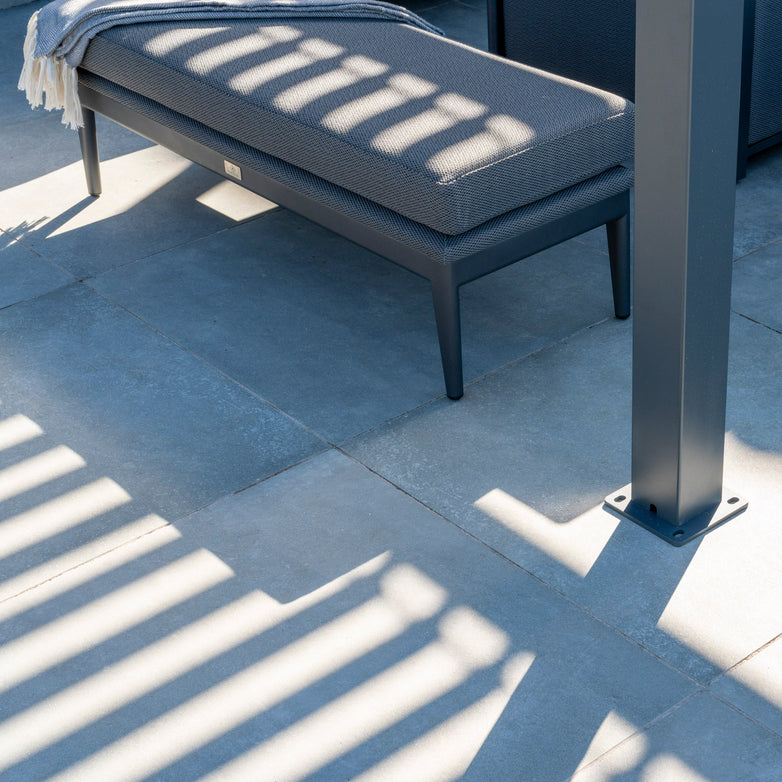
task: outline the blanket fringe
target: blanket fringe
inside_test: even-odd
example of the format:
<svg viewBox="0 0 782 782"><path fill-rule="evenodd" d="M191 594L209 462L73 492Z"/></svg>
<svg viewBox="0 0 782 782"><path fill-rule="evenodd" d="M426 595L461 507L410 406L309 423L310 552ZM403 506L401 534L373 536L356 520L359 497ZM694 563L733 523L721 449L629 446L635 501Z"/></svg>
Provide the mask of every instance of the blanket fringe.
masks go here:
<svg viewBox="0 0 782 782"><path fill-rule="evenodd" d="M76 69L69 66L63 58L34 56L37 40L37 22L38 12L36 11L29 20L23 49L24 63L17 88L25 92L28 101L33 108L43 105L46 110L56 110L63 109L62 123L73 129L83 127L84 123L78 92L78 78Z"/></svg>

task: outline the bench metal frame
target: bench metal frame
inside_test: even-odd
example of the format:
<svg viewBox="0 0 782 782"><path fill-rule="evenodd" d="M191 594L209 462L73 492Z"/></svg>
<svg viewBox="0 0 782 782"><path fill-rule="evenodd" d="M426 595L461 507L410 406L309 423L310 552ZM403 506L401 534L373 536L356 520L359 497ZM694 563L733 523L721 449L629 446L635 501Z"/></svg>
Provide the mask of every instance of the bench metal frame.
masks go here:
<svg viewBox="0 0 782 782"><path fill-rule="evenodd" d="M79 134L89 194L100 196L101 186L95 119L96 112L204 167L270 200L303 216L429 280L431 286L447 396L454 400L463 396L463 380L459 290L462 285L599 226L606 225L615 313L618 318L629 317L631 305L630 270L630 202L628 190L452 263L444 263L364 223L301 193L261 172L242 164L242 178L239 182L226 173L224 155L173 129L80 82L79 89L85 123Z"/></svg>

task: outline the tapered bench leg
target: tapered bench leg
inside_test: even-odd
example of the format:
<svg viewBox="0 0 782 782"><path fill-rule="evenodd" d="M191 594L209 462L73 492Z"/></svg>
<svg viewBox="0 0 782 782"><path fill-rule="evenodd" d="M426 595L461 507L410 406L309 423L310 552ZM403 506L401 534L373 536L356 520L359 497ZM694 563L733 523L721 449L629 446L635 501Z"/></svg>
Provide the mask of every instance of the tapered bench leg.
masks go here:
<svg viewBox="0 0 782 782"><path fill-rule="evenodd" d="M463 378L459 291L458 286L455 282L450 267L444 267L443 272L431 278L434 308L447 396L452 399L460 399L463 395Z"/></svg>
<svg viewBox="0 0 782 782"><path fill-rule="evenodd" d="M630 241L630 222L629 213L606 224L615 314L617 318L624 319L630 316L631 308L631 264Z"/></svg>
<svg viewBox="0 0 782 782"><path fill-rule="evenodd" d="M96 132L95 115L93 111L85 108L83 111L84 127L79 128L79 136L89 195L98 196L102 193L100 167Z"/></svg>

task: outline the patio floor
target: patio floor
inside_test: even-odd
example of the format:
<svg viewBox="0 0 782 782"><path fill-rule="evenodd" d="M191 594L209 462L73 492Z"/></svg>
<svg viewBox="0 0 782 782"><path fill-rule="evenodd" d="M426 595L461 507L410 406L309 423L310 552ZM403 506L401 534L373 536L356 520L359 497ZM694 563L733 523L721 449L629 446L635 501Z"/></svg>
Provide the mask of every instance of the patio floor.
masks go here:
<svg viewBox="0 0 782 782"><path fill-rule="evenodd" d="M585 235L468 286L462 291L466 393L459 403L445 399L428 283L108 122L98 122L105 195L87 197L76 136L52 114L31 110L16 87L29 4L0 11L0 347L0 781L57 781L509 780L780 781L782 763L782 147L755 158L738 186L725 483L750 500L748 511L696 542L677 550L602 508L602 497L630 480L631 321L613 320L607 256L601 232ZM478 0L409 5L464 42L485 47L485 10Z"/></svg>

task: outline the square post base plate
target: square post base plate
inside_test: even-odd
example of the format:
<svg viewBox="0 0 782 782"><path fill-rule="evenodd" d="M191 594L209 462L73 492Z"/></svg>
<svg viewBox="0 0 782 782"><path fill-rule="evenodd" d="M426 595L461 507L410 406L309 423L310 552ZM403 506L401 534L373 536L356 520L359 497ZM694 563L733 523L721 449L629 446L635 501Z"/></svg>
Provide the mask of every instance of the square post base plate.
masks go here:
<svg viewBox="0 0 782 782"><path fill-rule="evenodd" d="M646 529L674 546L679 547L706 533L732 518L747 508L749 502L727 488L723 488L722 500L716 507L701 513L681 524L677 525L667 521L658 515L646 505L632 499L632 483L604 498L607 507Z"/></svg>

